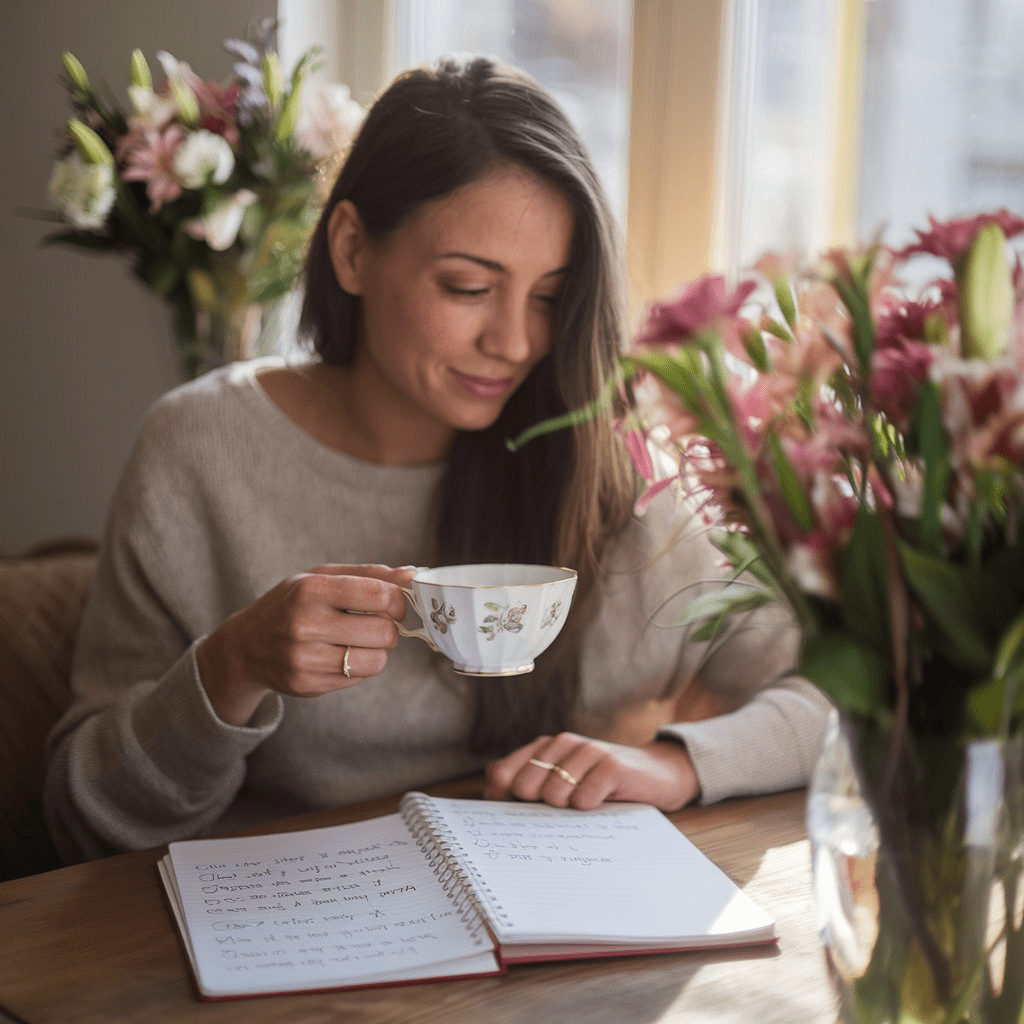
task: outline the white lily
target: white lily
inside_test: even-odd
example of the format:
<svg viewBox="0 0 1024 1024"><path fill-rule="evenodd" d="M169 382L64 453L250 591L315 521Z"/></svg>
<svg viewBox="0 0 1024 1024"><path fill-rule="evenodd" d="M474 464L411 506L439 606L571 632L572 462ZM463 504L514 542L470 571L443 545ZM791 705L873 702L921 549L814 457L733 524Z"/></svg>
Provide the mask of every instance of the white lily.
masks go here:
<svg viewBox="0 0 1024 1024"><path fill-rule="evenodd" d="M185 188L200 188L209 183L224 184L232 173L235 163L234 155L230 145L222 136L207 130L191 131L174 155L174 173Z"/></svg>
<svg viewBox="0 0 1024 1024"><path fill-rule="evenodd" d="M216 251L223 251L229 248L237 238L247 208L258 200L257 194L247 189L240 189L227 198L216 204L203 216L186 221L184 227L188 234L195 239L205 241L210 248Z"/></svg>

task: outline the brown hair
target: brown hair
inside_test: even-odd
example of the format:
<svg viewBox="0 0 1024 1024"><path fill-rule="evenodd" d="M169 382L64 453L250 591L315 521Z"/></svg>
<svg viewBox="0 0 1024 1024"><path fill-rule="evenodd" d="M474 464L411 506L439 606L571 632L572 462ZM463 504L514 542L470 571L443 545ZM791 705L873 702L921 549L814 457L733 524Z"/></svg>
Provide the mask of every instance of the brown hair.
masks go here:
<svg viewBox="0 0 1024 1024"><path fill-rule="evenodd" d="M400 74L370 109L333 188L310 245L300 326L325 362L349 366L354 355L361 315L360 299L342 290L335 277L329 255L328 220L338 201L353 202L370 237L381 237L402 224L419 205L446 195L506 163L521 166L558 190L572 206L574 223L568 271L553 313L553 346L487 430L457 433L438 499L435 554L438 564L491 561L553 563L576 568L580 578L567 625L529 678L484 681L477 686L472 748L488 755L503 753L542 734L566 728L579 693L579 644L596 599L596 573L605 546L627 520L634 486L623 447L613 435L611 410L582 425L540 438L511 454L505 441L538 421L584 405L599 397L612 373L623 334L623 293L620 252L613 219L585 148L565 116L544 90L525 74L480 57L462 63L451 59Z"/></svg>

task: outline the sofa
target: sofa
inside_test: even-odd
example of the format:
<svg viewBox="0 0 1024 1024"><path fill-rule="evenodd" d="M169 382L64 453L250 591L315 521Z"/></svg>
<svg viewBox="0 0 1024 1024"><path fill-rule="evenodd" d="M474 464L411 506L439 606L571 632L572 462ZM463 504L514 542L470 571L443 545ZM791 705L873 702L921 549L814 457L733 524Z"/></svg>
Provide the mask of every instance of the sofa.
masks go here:
<svg viewBox="0 0 1024 1024"><path fill-rule="evenodd" d="M45 736L70 702L69 677L74 640L96 562L96 542L90 538L70 537L49 541L15 557L0 557L0 753L0 881L48 870L60 865L44 823L41 798L45 766Z"/></svg>

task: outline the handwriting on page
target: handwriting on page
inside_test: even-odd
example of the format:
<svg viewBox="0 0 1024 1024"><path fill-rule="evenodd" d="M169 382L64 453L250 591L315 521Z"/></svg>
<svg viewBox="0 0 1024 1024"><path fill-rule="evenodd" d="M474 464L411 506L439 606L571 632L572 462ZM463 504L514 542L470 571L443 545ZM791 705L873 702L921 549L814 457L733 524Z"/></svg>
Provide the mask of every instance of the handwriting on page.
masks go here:
<svg viewBox="0 0 1024 1024"><path fill-rule="evenodd" d="M509 810L506 805L499 811L489 810L485 804L478 808L460 806L450 817L457 825L457 834L463 845L487 861L505 860L522 863L534 861L578 865L582 867L597 863L614 864L623 838L639 833L639 826L627 820L611 816L573 817L572 812L551 814L549 809L525 807L521 810Z"/></svg>
<svg viewBox="0 0 1024 1024"><path fill-rule="evenodd" d="M205 968L223 972L287 972L290 983L306 970L365 974L377 960L382 971L398 966L447 958L437 953L454 943L461 952L477 946L461 919L398 817L382 835L380 819L375 823L376 839L354 845L351 825L345 835L346 845L331 845L332 829L312 833L213 843L189 843L184 852L172 848L176 876L197 958ZM203 859L208 850L215 858Z"/></svg>

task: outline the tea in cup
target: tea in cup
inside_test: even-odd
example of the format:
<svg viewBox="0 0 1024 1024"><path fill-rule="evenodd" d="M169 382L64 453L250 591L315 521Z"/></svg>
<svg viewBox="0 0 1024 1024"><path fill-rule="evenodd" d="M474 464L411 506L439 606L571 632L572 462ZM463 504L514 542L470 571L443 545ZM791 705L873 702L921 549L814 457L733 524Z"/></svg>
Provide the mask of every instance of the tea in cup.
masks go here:
<svg viewBox="0 0 1024 1024"><path fill-rule="evenodd" d="M456 673L475 676L507 676L528 673L534 669L534 659L552 643L564 624L577 582L577 573L570 569L543 565L496 563L459 565L419 569L404 593L423 624L418 630L399 626L400 634L421 639L451 660Z"/></svg>

